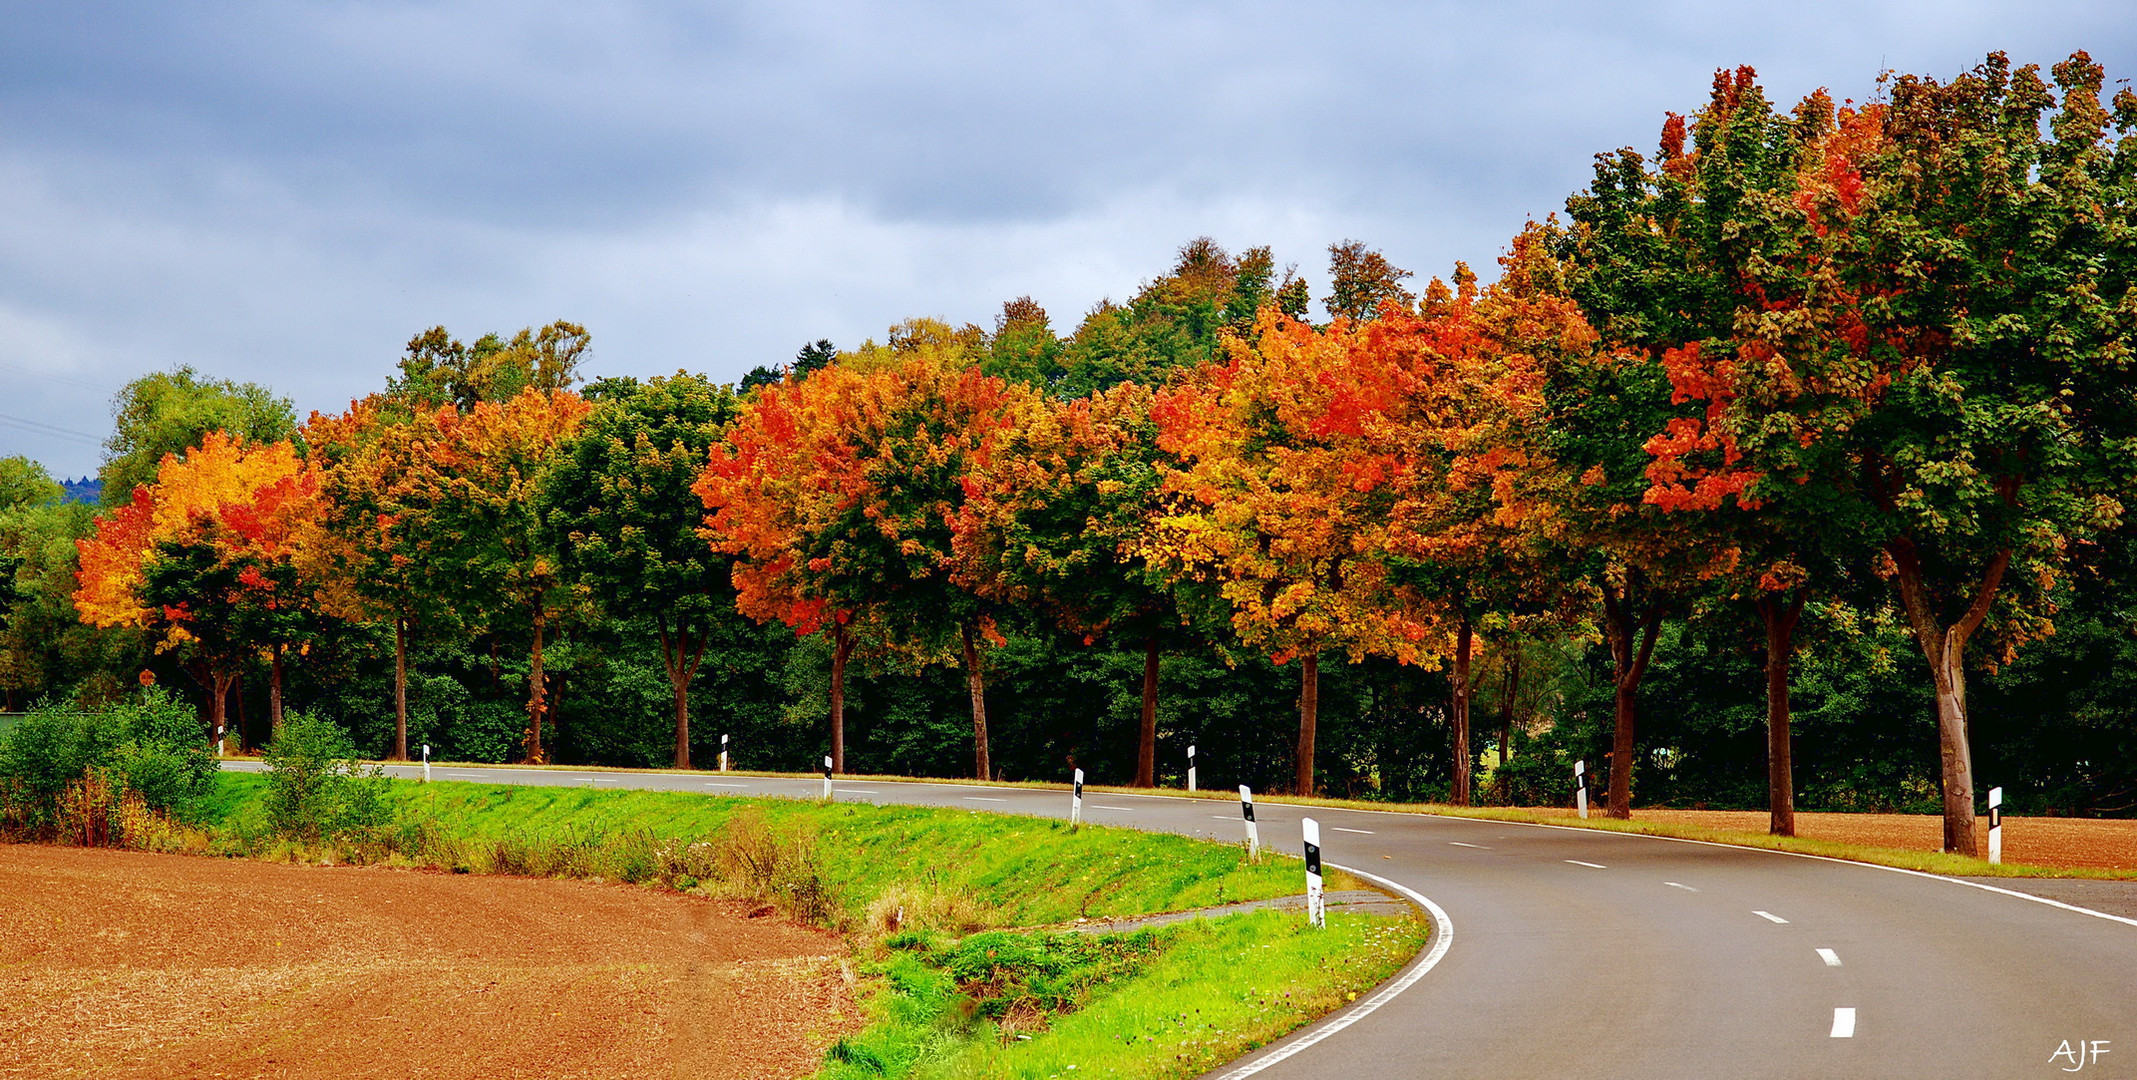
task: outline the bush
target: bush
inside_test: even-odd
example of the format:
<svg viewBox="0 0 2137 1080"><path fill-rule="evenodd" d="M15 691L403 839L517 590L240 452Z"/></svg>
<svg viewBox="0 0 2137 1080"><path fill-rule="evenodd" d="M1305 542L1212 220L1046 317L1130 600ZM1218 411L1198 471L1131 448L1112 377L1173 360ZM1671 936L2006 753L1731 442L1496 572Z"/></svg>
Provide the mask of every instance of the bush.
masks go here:
<svg viewBox="0 0 2137 1080"><path fill-rule="evenodd" d="M280 837L310 841L349 837L362 838L382 831L392 816L385 799L386 781L380 768L365 769L357 759L355 747L346 732L337 724L301 714L291 714L266 750L267 792L265 807L269 829Z"/></svg>
<svg viewBox="0 0 2137 1080"><path fill-rule="evenodd" d="M213 792L219 764L211 754L192 708L158 689L150 689L100 712L79 712L46 705L34 710L0 737L0 829L43 838L54 836L70 791L78 789L104 793L93 802L116 807L131 798L145 811L185 820L193 817L200 803ZM75 822L87 835L104 836L97 826ZM83 804L77 790L72 815L79 819Z"/></svg>

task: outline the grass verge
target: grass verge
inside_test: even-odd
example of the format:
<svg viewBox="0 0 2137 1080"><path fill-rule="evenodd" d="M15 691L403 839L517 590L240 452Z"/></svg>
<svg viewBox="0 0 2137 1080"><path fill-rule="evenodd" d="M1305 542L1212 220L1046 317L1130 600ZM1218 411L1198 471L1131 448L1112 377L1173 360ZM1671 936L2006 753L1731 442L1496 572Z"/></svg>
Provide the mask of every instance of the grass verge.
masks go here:
<svg viewBox="0 0 2137 1080"><path fill-rule="evenodd" d="M461 871L529 873L675 885L687 877L703 884L717 877L723 858L745 874L777 876L782 858L815 879L828 905L821 922L848 930L899 918L907 924L935 914L951 927L1027 926L1182 910L1296 894L1303 881L1297 860L1280 854L1249 863L1240 847L1129 829L1088 825L1072 831L1063 821L964 810L700 795L695 793L386 780L396 825L381 835L338 842L327 857L364 862L400 861ZM262 776L223 774L211 810L221 849L233 854L308 857L306 851L278 846L265 829ZM1331 875L1330 888L1359 888L1347 875Z"/></svg>
<svg viewBox="0 0 2137 1080"><path fill-rule="evenodd" d="M424 865L461 872L500 872L610 879L770 901L802 918L850 932L872 1026L833 1047L821 1074L825 1079L1100 1076L1147 1079L1193 1076L1294 1030L1390 977L1424 945L1430 927L1424 919L1335 914L1321 931L1308 929L1301 914L1262 911L1121 934L1096 935L1038 929L1082 918L1121 918L1292 895L1302 883L1298 860L1278 855L1248 863L1241 848L1171 835L966 810L702 795L695 793L378 780L395 823L362 835L305 845L276 839L267 827L264 776L224 773L204 810L211 852L260 857ZM1331 888L1358 887L1349 874L1335 873Z"/></svg>

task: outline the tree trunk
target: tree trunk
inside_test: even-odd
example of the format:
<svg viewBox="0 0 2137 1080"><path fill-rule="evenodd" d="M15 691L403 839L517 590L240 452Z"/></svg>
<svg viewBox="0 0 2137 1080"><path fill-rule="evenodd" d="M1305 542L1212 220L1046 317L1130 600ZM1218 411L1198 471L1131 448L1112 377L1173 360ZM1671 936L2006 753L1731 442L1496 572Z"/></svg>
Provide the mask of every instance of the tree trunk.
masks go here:
<svg viewBox="0 0 2137 1080"><path fill-rule="evenodd" d="M225 674L216 669L204 666L207 673L209 712L209 732L211 744L220 752L222 748L222 736L227 732L228 696L236 675Z"/></svg>
<svg viewBox="0 0 2137 1080"><path fill-rule="evenodd" d="M984 698L984 683L976 637L976 628L970 624L963 626L963 651L970 697L975 739L975 762L976 776L983 780L991 778L987 722Z"/></svg>
<svg viewBox="0 0 2137 1080"><path fill-rule="evenodd" d="M709 632L691 634L687 625L679 624L671 636L666 615L661 615L657 621L664 665L670 678L674 701L675 736L673 766L679 769L691 769L688 690L709 641Z"/></svg>
<svg viewBox="0 0 2137 1080"><path fill-rule="evenodd" d="M395 619L395 665L394 682L395 704L395 734L391 760L402 761L408 760L407 651L408 620L403 617Z"/></svg>
<svg viewBox="0 0 2137 1080"><path fill-rule="evenodd" d="M1963 663L1965 643L1987 616L2011 557L2010 550L1999 551L1988 563L1971 604L1958 622L1946 627L1932 607L1918 552L1911 540L1903 536L1886 545L1897 569L1894 579L1913 632L1932 672L1939 730L1945 852L1973 856L1980 854L1975 831L1974 789Z"/></svg>
<svg viewBox="0 0 2137 1080"><path fill-rule="evenodd" d="M846 667L855 643L852 631L843 624L833 624L833 650L830 695L830 738L834 772L845 772L844 703L844 687Z"/></svg>
<svg viewBox="0 0 2137 1080"><path fill-rule="evenodd" d="M232 729L239 739L241 753L251 746L247 726L248 720L244 708L243 679L242 672L234 677L231 692L235 702L235 716Z"/></svg>
<svg viewBox="0 0 2137 1080"><path fill-rule="evenodd" d="M1452 716L1453 778L1450 800L1455 806L1468 806L1471 802L1472 788L1470 706L1473 695L1471 680L1471 652L1473 641L1473 627L1465 612L1458 619L1456 655L1454 659Z"/></svg>
<svg viewBox="0 0 2137 1080"><path fill-rule="evenodd" d="M532 609L533 632L528 710L529 722L524 741L526 764L546 764L547 760L542 741L543 716L545 701L545 682L543 664L545 612L541 597L536 597Z"/></svg>
<svg viewBox="0 0 2137 1080"><path fill-rule="evenodd" d="M1607 635L1614 660L1614 696L1615 728L1611 757L1606 815L1619 819L1630 819L1630 783L1634 769L1637 692L1659 631L1663 605L1651 599L1636 625L1630 606L1639 591L1638 572L1628 571L1628 581L1621 595L1606 583L1602 591Z"/></svg>
<svg viewBox="0 0 2137 1080"><path fill-rule="evenodd" d="M1161 654L1159 639L1156 633L1151 633L1146 642L1146 658L1142 690L1142 707L1139 733L1137 767L1134 787L1149 788L1155 786L1156 718Z"/></svg>
<svg viewBox="0 0 2137 1080"><path fill-rule="evenodd" d="M1500 736L1498 742L1498 765L1503 768L1509 760L1511 735L1514 724L1514 715L1518 699L1520 680L1521 654L1518 646L1510 646L1507 653L1505 678L1503 683Z"/></svg>
<svg viewBox="0 0 2137 1080"><path fill-rule="evenodd" d="M1786 602L1771 593L1761 595L1756 603L1766 629L1766 671L1770 821L1769 832L1776 836L1795 836L1789 684L1793 652L1792 632L1804 604L1805 593L1800 589L1792 600Z"/></svg>
<svg viewBox="0 0 2137 1080"><path fill-rule="evenodd" d="M271 648L269 709L270 713L270 739L280 735L283 720L284 645L277 643Z"/></svg>
<svg viewBox="0 0 2137 1080"><path fill-rule="evenodd" d="M1314 793L1314 762L1318 704L1318 658L1316 653L1308 652L1301 656L1301 688L1299 700L1300 723L1295 760L1295 790L1298 795L1311 797Z"/></svg>

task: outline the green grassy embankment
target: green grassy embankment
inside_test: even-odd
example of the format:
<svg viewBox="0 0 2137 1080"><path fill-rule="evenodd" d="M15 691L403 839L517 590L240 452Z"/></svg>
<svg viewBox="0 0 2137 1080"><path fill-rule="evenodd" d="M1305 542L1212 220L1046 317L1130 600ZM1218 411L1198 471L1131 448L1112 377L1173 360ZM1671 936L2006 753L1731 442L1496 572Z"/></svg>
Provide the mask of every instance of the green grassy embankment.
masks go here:
<svg viewBox="0 0 2137 1080"><path fill-rule="evenodd" d="M1425 920L1336 914L1317 932L1296 913L1258 912L1122 934L1021 932L1091 918L1121 918L1296 894L1303 884L1298 860L1277 855L1249 863L1240 847L1170 835L975 811L642 791L390 780L385 792L395 823L365 838L308 846L274 840L265 831L264 777L225 773L206 812L214 850L230 854L424 865L464 872L509 872L620 880L774 902L798 916L849 932L871 1026L832 1049L824 1079L1101 1076L1147 1079L1194 1076L1313 1020L1390 976L1426 944ZM1331 874L1330 888L1357 887L1348 875Z"/></svg>

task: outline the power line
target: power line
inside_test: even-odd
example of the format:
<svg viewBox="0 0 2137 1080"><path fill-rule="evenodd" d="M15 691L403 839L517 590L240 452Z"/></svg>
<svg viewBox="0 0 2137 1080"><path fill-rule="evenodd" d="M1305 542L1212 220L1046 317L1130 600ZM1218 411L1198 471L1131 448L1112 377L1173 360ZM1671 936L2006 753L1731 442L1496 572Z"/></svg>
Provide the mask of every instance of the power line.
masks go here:
<svg viewBox="0 0 2137 1080"><path fill-rule="evenodd" d="M0 370L96 391L102 391L106 388L99 384L63 375L34 370L6 361L0 361Z"/></svg>
<svg viewBox="0 0 2137 1080"><path fill-rule="evenodd" d="M56 438L69 439L97 446L103 446L104 439L89 434L0 413L0 425L5 425L33 434Z"/></svg>

